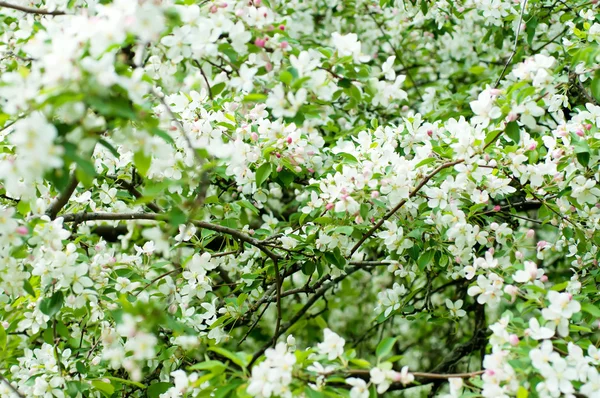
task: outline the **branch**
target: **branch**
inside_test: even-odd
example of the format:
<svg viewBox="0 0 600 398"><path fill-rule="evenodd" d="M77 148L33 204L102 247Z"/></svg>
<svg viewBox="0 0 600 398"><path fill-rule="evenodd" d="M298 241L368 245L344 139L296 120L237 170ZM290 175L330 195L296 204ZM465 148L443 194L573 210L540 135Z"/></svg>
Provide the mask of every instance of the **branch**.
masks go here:
<svg viewBox="0 0 600 398"><path fill-rule="evenodd" d="M20 398L25 398L24 394L23 394L13 386L10 382L4 375L0 373L0 381L4 382L13 393L15 394Z"/></svg>
<svg viewBox="0 0 600 398"><path fill-rule="evenodd" d="M33 14L47 15L51 16L68 15L63 11L50 11L43 9L29 7L18 5L12 4L4 1L0 1L0 7L8 8L26 13Z"/></svg>
<svg viewBox="0 0 600 398"><path fill-rule="evenodd" d="M416 82L412 76L410 72L410 68L403 62L402 58L396 48L391 42L388 35L384 31L382 26L377 20L374 15L370 12L367 5L365 5L366 10L368 14L375 23L380 31L384 36L385 41L390 45L396 56L396 58L400 63L405 71L408 78L411 81L420 100L423 101L423 98L419 90Z"/></svg>
<svg viewBox="0 0 600 398"><path fill-rule="evenodd" d="M278 338L294 325L297 321L301 319L310 308L333 286L355 272L359 270L359 268L349 268L347 273L339 276L320 287L316 292L306 303L286 324L282 326L277 334L273 336L272 340L259 349L253 356L247 367L251 367L254 362L265 352L267 348L274 344ZM330 277L328 276L323 278Z"/></svg>
<svg viewBox="0 0 600 398"><path fill-rule="evenodd" d="M207 87L208 94L210 99L212 100L214 99L213 96L212 92L211 87L207 78L207 77L200 64L197 60L193 60L193 62L198 69L199 69L202 76L204 80Z"/></svg>
<svg viewBox="0 0 600 398"><path fill-rule="evenodd" d="M106 175L106 177L116 181L120 185L125 189L133 196L137 199L144 197L136 188L133 184L125 180L121 179L117 176L111 175ZM150 202L145 204L149 209L156 213L160 213L163 211L159 206L152 202Z"/></svg>
<svg viewBox="0 0 600 398"><path fill-rule="evenodd" d="M464 162L464 158L456 161L445 163L441 165L434 170L422 180L414 190L409 194L408 198L401 200L396 206L380 219L378 223L376 224L366 233L363 236L354 246L351 250L348 258L352 257L352 256L368 238L372 236L383 224L387 220L397 211L410 199L416 195L427 183L432 178L442 170Z"/></svg>
<svg viewBox="0 0 600 398"><path fill-rule="evenodd" d="M516 31L514 46L513 50L510 56L506 62L493 88L497 88L500 82L504 76L509 65L512 61L513 58L516 53L518 46L518 42L525 8L528 0L523 0L521 7L520 15Z"/></svg>
<svg viewBox="0 0 600 398"><path fill-rule="evenodd" d="M425 379L429 379L446 380L450 378L469 378L478 376L484 373L484 370L462 373L447 374L443 373L414 372L408 372L416 378ZM370 371L361 369L351 369L347 371L347 374L353 375L364 376L370 375Z"/></svg>
<svg viewBox="0 0 600 398"><path fill-rule="evenodd" d="M47 209L46 213L53 221L57 215L61 210L68 202L70 198L74 192L79 182L74 172L73 173L67 186L64 191L60 194L53 204Z"/></svg>
<svg viewBox="0 0 600 398"><path fill-rule="evenodd" d="M164 215L153 213L124 213L83 212L79 213L74 213L63 215L63 222L73 222L80 223L86 221L106 221L129 220L149 220L162 222L167 220ZM227 227L202 221L192 221L193 224L198 227L229 235L258 248L275 262L281 257L267 248L261 241L232 228Z"/></svg>

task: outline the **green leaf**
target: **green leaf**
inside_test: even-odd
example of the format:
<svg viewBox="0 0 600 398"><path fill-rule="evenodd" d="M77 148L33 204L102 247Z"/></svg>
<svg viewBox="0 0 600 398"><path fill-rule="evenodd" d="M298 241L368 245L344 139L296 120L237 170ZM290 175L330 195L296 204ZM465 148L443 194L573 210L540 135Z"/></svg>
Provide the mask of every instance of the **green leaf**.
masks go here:
<svg viewBox="0 0 600 398"><path fill-rule="evenodd" d="M258 93L251 93L247 95L246 95L243 100L245 102L262 102L266 100L267 99L267 95Z"/></svg>
<svg viewBox="0 0 600 398"><path fill-rule="evenodd" d="M226 365L219 361L214 360L211 360L207 361L195 364L189 367L188 370L210 370L218 368L224 368L227 366Z"/></svg>
<svg viewBox="0 0 600 398"><path fill-rule="evenodd" d="M389 337L384 339L378 344L378 345L376 349L376 354L377 358L381 359L381 358L386 356L390 353L393 348L393 347L396 342L396 338Z"/></svg>
<svg viewBox="0 0 600 398"><path fill-rule="evenodd" d="M141 383L112 376L105 376L104 378L114 381L124 384L135 386L142 389L146 389L148 387L147 386Z"/></svg>
<svg viewBox="0 0 600 398"><path fill-rule="evenodd" d="M5 329L0 322L0 352L3 351L5 351L7 346L7 334Z"/></svg>
<svg viewBox="0 0 600 398"><path fill-rule="evenodd" d="M40 311L45 314L51 317L57 313L61 309L64 302L64 297L62 291L57 291L51 296L53 297L43 299L40 304Z"/></svg>
<svg viewBox="0 0 600 398"><path fill-rule="evenodd" d="M415 167L415 169L425 165L433 163L436 159L433 157L429 157L425 159L424 159L418 163Z"/></svg>
<svg viewBox="0 0 600 398"><path fill-rule="evenodd" d="M508 136L511 140L517 144L520 142L520 129L517 123L518 122L513 121L509 122L506 126L506 130L505 130Z"/></svg>
<svg viewBox="0 0 600 398"><path fill-rule="evenodd" d="M280 74L280 81L286 85L290 85L290 84L293 79L293 75L289 72L284 70Z"/></svg>
<svg viewBox="0 0 600 398"><path fill-rule="evenodd" d="M302 273L308 276L313 274L316 269L316 264L314 261L308 260L302 264Z"/></svg>
<svg viewBox="0 0 600 398"><path fill-rule="evenodd" d="M596 101L600 103L600 77L596 76L598 77L593 78L591 84L591 90L592 94Z"/></svg>
<svg viewBox="0 0 600 398"><path fill-rule="evenodd" d="M588 302L589 303L582 303L581 306L582 311L586 312L597 318L600 318L600 309L598 306Z"/></svg>
<svg viewBox="0 0 600 398"><path fill-rule="evenodd" d="M520 386L517 392L516 397L517 398L528 398L529 391L525 388L526 387Z"/></svg>
<svg viewBox="0 0 600 398"><path fill-rule="evenodd" d="M109 397L114 393L115 389L113 385L108 383L103 382L98 380L95 380L91 382L91 383L93 387L107 397Z"/></svg>
<svg viewBox="0 0 600 398"><path fill-rule="evenodd" d="M33 297L36 297L36 294L31 284L28 280L26 280L24 281L24 285L23 287L26 292Z"/></svg>
<svg viewBox="0 0 600 398"><path fill-rule="evenodd" d="M109 152L116 158L119 159L120 157L119 153L118 152L114 147L114 146L105 140L103 139L99 139L98 142L100 144L110 151Z"/></svg>
<svg viewBox="0 0 600 398"><path fill-rule="evenodd" d="M170 388L174 385L173 384L166 382L160 382L153 384L149 385L146 391L146 394L148 398L159 398L160 395L164 393Z"/></svg>
<svg viewBox="0 0 600 398"><path fill-rule="evenodd" d="M246 365L245 365L244 361L235 354L223 348L219 347L209 347L208 350L216 353L223 357L228 359L230 360L241 368L245 368Z"/></svg>
<svg viewBox="0 0 600 398"><path fill-rule="evenodd" d="M144 177L145 177L151 165L151 156L147 156L143 151L144 150L140 150L136 152L135 153L133 158L134 162L134 163L139 173Z"/></svg>
<svg viewBox="0 0 600 398"><path fill-rule="evenodd" d="M270 174L272 169L271 164L267 162L260 166L256 172L256 185L258 189L265 181L266 181Z"/></svg>
<svg viewBox="0 0 600 398"><path fill-rule="evenodd" d="M420 270L424 270L426 266L430 263L434 255L434 251L433 250L429 250L424 252L418 257L417 263L419 267Z"/></svg>

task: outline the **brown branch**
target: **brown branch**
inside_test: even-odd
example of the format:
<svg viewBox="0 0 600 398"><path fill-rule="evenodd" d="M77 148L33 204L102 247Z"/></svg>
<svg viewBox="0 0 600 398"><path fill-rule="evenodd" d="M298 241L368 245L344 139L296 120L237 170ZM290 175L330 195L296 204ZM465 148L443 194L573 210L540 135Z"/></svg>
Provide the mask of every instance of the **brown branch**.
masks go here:
<svg viewBox="0 0 600 398"><path fill-rule="evenodd" d="M359 268L352 268L348 268L347 273L339 276L320 287L316 292L305 304L287 323L282 326L277 334L273 336L272 340L260 348L253 356L248 366L249 368L266 350L266 349L274 344L280 336L293 326L296 322L302 318L306 313L319 299L323 297L328 290L347 277L359 270Z"/></svg>
<svg viewBox="0 0 600 398"><path fill-rule="evenodd" d="M366 233L363 236L352 248L348 257L349 258L359 249L361 245L375 233L383 224L387 220L403 206L407 201L413 197L437 174L444 169L464 162L464 158L456 161L445 163L439 166L423 179L409 195L408 198L402 200L391 210L386 214Z"/></svg>
<svg viewBox="0 0 600 398"><path fill-rule="evenodd" d="M137 199L144 197L136 188L133 184L125 180L121 179L117 176L111 175L106 175L106 177L116 181L121 187L125 189L133 196ZM149 209L156 213L161 213L162 209L159 206L152 202L150 202L145 204Z"/></svg>
<svg viewBox="0 0 600 398"><path fill-rule="evenodd" d="M0 381L4 382L12 392L18 396L20 398L25 398L25 395L20 392L17 388L13 386L11 382L2 374L0 372Z"/></svg>
<svg viewBox="0 0 600 398"><path fill-rule="evenodd" d="M208 94L210 99L212 100L214 99L213 96L212 92L211 87L207 78L207 77L200 64L197 60L194 60L192 61L200 71L201 74L204 80L207 87Z"/></svg>
<svg viewBox="0 0 600 398"><path fill-rule="evenodd" d="M373 14L369 11L368 7L365 3L365 6L367 13L375 23L382 34L385 40L395 53L397 59L402 66L405 71L408 78L411 81L420 100L423 101L423 98L418 88L417 83L410 72L410 70L404 62L401 56L396 47L392 44L388 34L384 30L381 24L377 20Z"/></svg>
<svg viewBox="0 0 600 398"><path fill-rule="evenodd" d="M484 373L484 370L477 371L451 374L441 373L417 372L408 372L416 378L424 379L445 380L452 378L469 378L478 376ZM365 376L369 376L370 372L369 370L357 369L351 369L346 372L347 374L352 375Z"/></svg>
<svg viewBox="0 0 600 398"><path fill-rule="evenodd" d="M497 87L504 76L509 65L514 57L516 53L518 48L518 44L524 12L528 0L523 0L521 7L520 15L516 31L514 46L513 50L510 56L506 62L494 86L495 89Z"/></svg>
<svg viewBox="0 0 600 398"><path fill-rule="evenodd" d="M92 212L82 212L80 213L74 213L63 215L63 222L72 222L79 223L87 221L106 221L129 220L137 220L168 221L164 215L153 213L114 213ZM202 221L192 221L193 224L198 227L229 235L258 248L270 258L275 261L281 257L267 248L263 242L235 229Z"/></svg>
<svg viewBox="0 0 600 398"><path fill-rule="evenodd" d="M54 220L63 207L66 205L77 187L79 182L74 172L73 173L67 186L64 191L60 194L53 204L47 209L46 214L50 219Z"/></svg>
<svg viewBox="0 0 600 398"><path fill-rule="evenodd" d="M43 9L29 7L18 5L12 4L4 1L0 1L0 7L8 8L26 13L32 14L36 14L53 16L66 15L65 11L51 11Z"/></svg>

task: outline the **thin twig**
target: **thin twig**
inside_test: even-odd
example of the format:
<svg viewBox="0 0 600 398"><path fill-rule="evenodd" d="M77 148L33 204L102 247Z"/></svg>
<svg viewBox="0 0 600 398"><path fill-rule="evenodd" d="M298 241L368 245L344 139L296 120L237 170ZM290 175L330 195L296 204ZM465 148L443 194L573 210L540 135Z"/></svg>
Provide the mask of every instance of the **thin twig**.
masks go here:
<svg viewBox="0 0 600 398"><path fill-rule="evenodd" d="M163 278L164 278L169 275L178 271L180 271L180 268L176 268L176 269L169 271L160 275L156 277L148 283L139 291L135 293L135 296L137 296L153 284Z"/></svg>
<svg viewBox="0 0 600 398"><path fill-rule="evenodd" d="M18 5L12 4L4 1L0 1L0 7L8 8L26 13L32 14L36 14L53 16L66 15L65 11L51 11L43 9L29 7Z"/></svg>
<svg viewBox="0 0 600 398"><path fill-rule="evenodd" d="M197 60L193 60L193 62L200 71L201 74L204 80L207 87L208 94L210 99L212 100L214 99L213 96L212 92L211 87L207 78L207 77L200 64Z"/></svg>
<svg viewBox="0 0 600 398"><path fill-rule="evenodd" d="M366 233L362 237L352 248L348 257L349 258L359 249L361 245L375 233L383 224L387 220L403 206L407 201L413 197L437 174L444 169L464 162L464 158L456 161L445 163L439 166L423 179L409 195L407 199L402 199L395 207L386 214Z"/></svg>
<svg viewBox="0 0 600 398"><path fill-rule="evenodd" d="M493 88L497 88L504 75L516 52L518 47L518 42L525 8L528 0L523 0L521 7L520 15L518 23L516 30L516 34L513 51L508 59L505 64L502 71L495 84Z"/></svg>
<svg viewBox="0 0 600 398"><path fill-rule="evenodd" d="M63 215L63 223L74 222L80 223L86 221L106 221L129 220L149 220L162 222L167 220L164 215L153 213L115 213L93 212L83 212L79 213L74 213ZM267 248L261 241L243 233L239 230L207 222L194 220L192 222L195 226L206 229L225 234L230 235L259 249L274 261L281 257Z"/></svg>
<svg viewBox="0 0 600 398"><path fill-rule="evenodd" d="M12 392L18 396L20 398L25 398L25 395L20 392L17 388L13 386L11 382L2 374L0 372L0 381L4 382Z"/></svg>
<svg viewBox="0 0 600 398"><path fill-rule="evenodd" d="M79 182L74 172L71 176L68 184L64 191L60 194L53 204L47 209L46 214L50 219L54 220L60 211L68 202L77 187Z"/></svg>
<svg viewBox="0 0 600 398"><path fill-rule="evenodd" d="M380 31L383 35L385 40L390 46L394 52L396 56L396 58L400 63L404 69L409 80L411 81L420 100L423 101L423 98L418 88L416 80L412 76L409 69L402 59L401 55L396 48L391 42L387 33L383 29L382 24L379 23L375 17L368 8L368 5L365 4L365 7L368 14L375 23Z"/></svg>

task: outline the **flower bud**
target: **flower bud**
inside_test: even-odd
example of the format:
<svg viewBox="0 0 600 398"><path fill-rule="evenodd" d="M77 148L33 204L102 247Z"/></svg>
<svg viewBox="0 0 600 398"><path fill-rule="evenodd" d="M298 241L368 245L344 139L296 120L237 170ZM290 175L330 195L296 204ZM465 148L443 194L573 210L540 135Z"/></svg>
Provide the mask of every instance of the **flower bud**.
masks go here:
<svg viewBox="0 0 600 398"><path fill-rule="evenodd" d="M533 229L529 229L526 233L526 237L529 239L533 238L535 234L535 231Z"/></svg>
<svg viewBox="0 0 600 398"><path fill-rule="evenodd" d="M266 40L261 38L257 38L254 43L257 47L264 48L265 44L266 44Z"/></svg>
<svg viewBox="0 0 600 398"><path fill-rule="evenodd" d="M524 256L520 251L516 251L515 254L515 258L519 260L521 260L525 257Z"/></svg>
<svg viewBox="0 0 600 398"><path fill-rule="evenodd" d="M282 31L286 30L285 29L285 25L279 25L278 29Z"/></svg>
<svg viewBox="0 0 600 398"><path fill-rule="evenodd" d="M548 277L547 275L543 275L539 278L540 280L540 281L544 283L548 281Z"/></svg>
<svg viewBox="0 0 600 398"><path fill-rule="evenodd" d="M519 339L517 335L515 334L511 334L508 339L510 344L513 346L517 346L519 343Z"/></svg>
<svg viewBox="0 0 600 398"><path fill-rule="evenodd" d="M328 211L334 208L334 204L330 202L331 203L327 203L325 207L326 207L326 211L327 209Z"/></svg>
<svg viewBox="0 0 600 398"><path fill-rule="evenodd" d="M257 141L258 139L258 134L256 132L252 132L254 133L251 133L250 137L252 141Z"/></svg>
<svg viewBox="0 0 600 398"><path fill-rule="evenodd" d="M28 233L29 232L27 227L23 226L18 226L15 231L16 231L17 234L22 235L27 235Z"/></svg>
<svg viewBox="0 0 600 398"><path fill-rule="evenodd" d="M281 49L285 49L288 48L289 44L287 41L282 41L280 44Z"/></svg>

